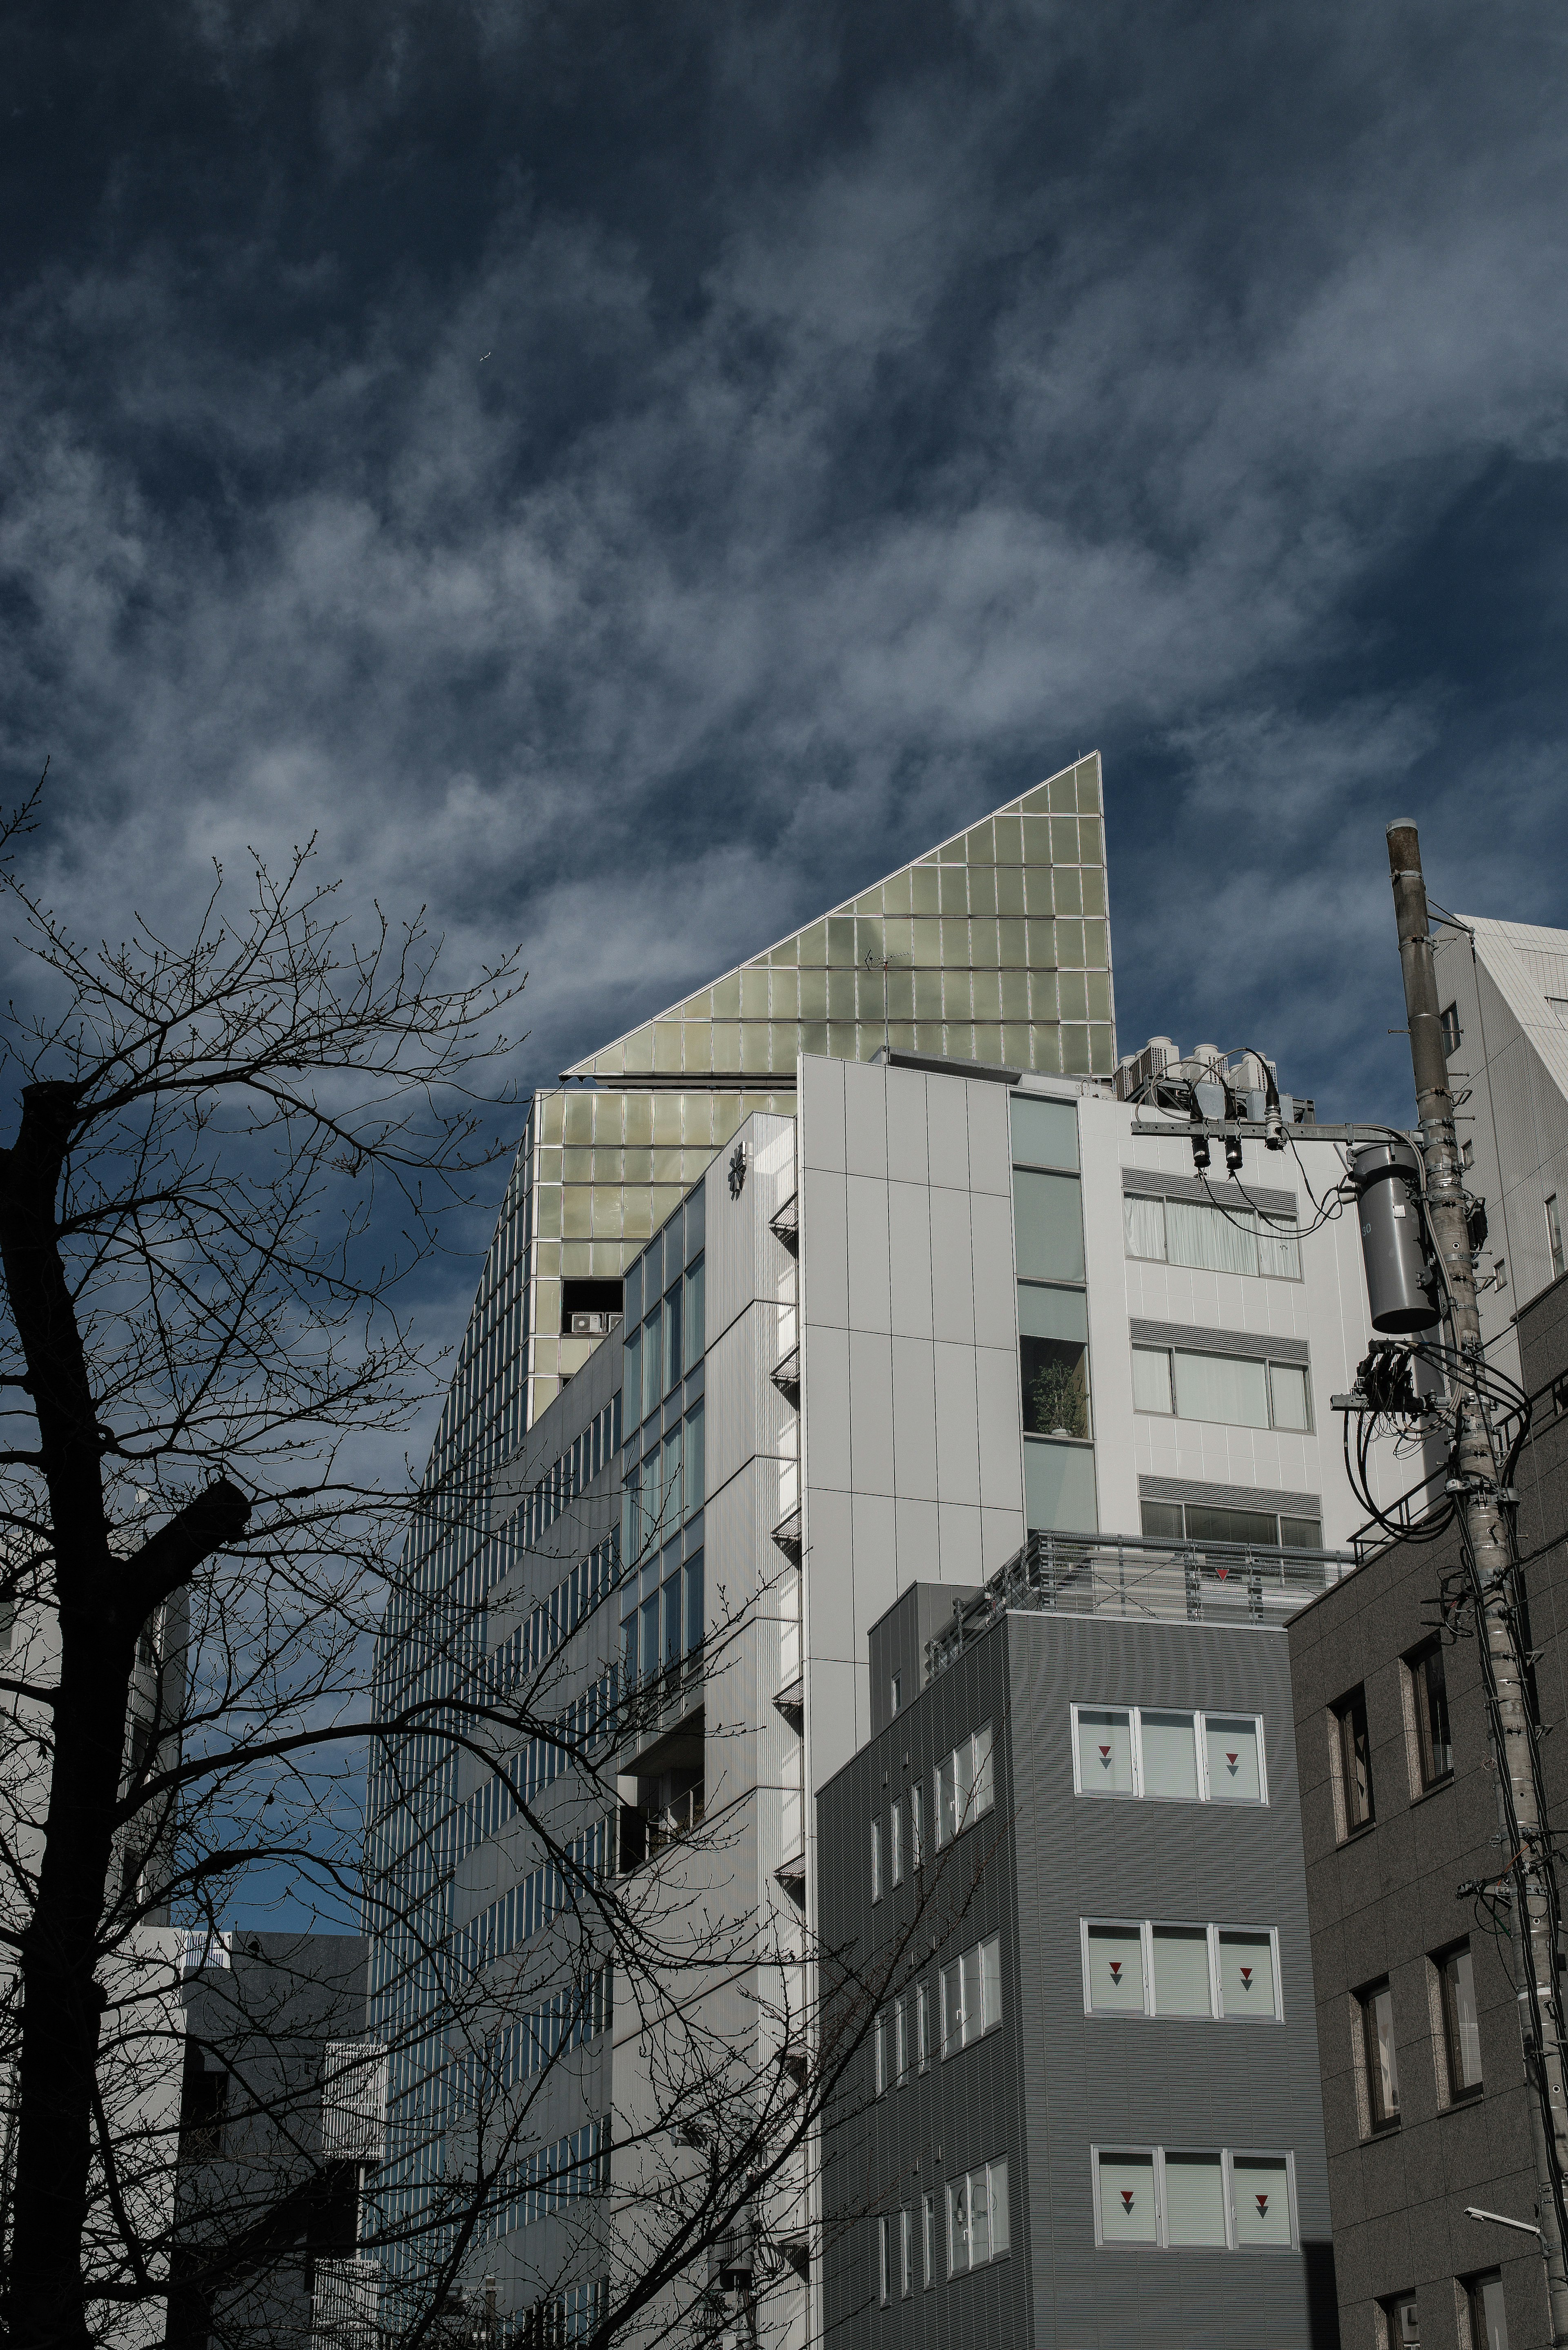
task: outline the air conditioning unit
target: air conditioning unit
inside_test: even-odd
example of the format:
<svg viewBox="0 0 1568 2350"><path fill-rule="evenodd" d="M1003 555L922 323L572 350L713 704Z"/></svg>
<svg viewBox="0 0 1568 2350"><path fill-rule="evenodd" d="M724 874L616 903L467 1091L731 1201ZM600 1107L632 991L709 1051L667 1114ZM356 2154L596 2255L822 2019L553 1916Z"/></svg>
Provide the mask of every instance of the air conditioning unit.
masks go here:
<svg viewBox="0 0 1568 2350"><path fill-rule="evenodd" d="M570 1317L570 1334L574 1336L599 1336L607 1334L615 1322L621 1317L604 1311L574 1311Z"/></svg>

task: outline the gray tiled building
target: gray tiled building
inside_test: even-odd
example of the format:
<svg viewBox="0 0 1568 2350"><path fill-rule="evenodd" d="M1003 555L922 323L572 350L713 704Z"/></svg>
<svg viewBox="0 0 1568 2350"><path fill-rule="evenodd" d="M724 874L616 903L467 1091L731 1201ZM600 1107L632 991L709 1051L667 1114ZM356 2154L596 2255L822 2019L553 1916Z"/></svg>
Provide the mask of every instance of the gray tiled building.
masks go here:
<svg viewBox="0 0 1568 2350"><path fill-rule="evenodd" d="M1210 1572L1190 1607L1179 1570L1127 1617L1087 1571L1032 1547L1011 1582L974 1596L916 1585L870 1632L874 1736L818 1794L818 1909L824 1946L854 1953L854 1992L877 2012L823 2153L826 2341L836 2350L993 2345L1323 2344L1334 2340L1334 2291L1285 1639L1278 1620L1324 1579L1324 1566L1303 1560L1260 1624L1242 1592Z"/></svg>
<svg viewBox="0 0 1568 2350"><path fill-rule="evenodd" d="M1496 1783L1475 1638L1442 1637L1439 1596L1460 1586L1458 1540L1451 1532L1431 1544L1391 1544L1294 1617L1290 1633L1331 2193L1344 2338L1350 2350L1524 2350L1551 2339L1541 2256L1530 2234L1465 2216L1470 2207L1529 2224L1535 2217L1535 2188L1508 1906L1459 1888L1503 1875ZM1568 1496L1568 1281L1558 1277L1517 1317L1523 1384L1534 1399L1532 1431L1516 1471L1538 1698L1549 1733L1568 1724L1568 1586L1564 1580ZM1568 1821L1568 1738L1548 1734L1542 1750L1551 1825Z"/></svg>

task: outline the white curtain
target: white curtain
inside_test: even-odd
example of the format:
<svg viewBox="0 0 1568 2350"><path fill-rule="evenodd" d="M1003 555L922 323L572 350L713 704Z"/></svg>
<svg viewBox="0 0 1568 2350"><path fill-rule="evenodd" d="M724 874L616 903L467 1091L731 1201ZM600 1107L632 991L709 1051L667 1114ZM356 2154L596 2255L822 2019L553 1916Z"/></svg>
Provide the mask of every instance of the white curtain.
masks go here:
<svg viewBox="0 0 1568 2350"><path fill-rule="evenodd" d="M1124 1198L1124 1210L1127 1253L1132 1257L1163 1262L1166 1256L1165 1202L1159 1199L1128 1195Z"/></svg>
<svg viewBox="0 0 1568 2350"><path fill-rule="evenodd" d="M1178 1350L1173 1357L1177 1415L1186 1419L1220 1422L1233 1426L1266 1429L1271 1425L1266 1366L1262 1361Z"/></svg>
<svg viewBox="0 0 1568 2350"><path fill-rule="evenodd" d="M1299 1240L1293 1220L1264 1217L1260 1219L1258 1241L1259 1272L1265 1275L1297 1279L1301 1277Z"/></svg>
<svg viewBox="0 0 1568 2350"><path fill-rule="evenodd" d="M1165 1201L1167 1248L1169 1262L1196 1269L1255 1275L1258 1270L1257 1240L1251 1211L1242 1208L1223 1210L1208 1204L1171 1200Z"/></svg>

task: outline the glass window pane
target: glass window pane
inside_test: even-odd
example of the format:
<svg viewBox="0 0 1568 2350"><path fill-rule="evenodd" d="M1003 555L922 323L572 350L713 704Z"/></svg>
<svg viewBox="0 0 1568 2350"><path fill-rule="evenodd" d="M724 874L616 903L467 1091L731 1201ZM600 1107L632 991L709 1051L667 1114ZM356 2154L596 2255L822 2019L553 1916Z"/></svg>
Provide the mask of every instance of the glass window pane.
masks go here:
<svg viewBox="0 0 1568 2350"><path fill-rule="evenodd" d="M1031 1335L1020 1329L1020 1370L1024 1432L1055 1438L1087 1440L1090 1435L1090 1388L1086 1344L1080 1340ZM1026 1299L1072 1294L1020 1289L1021 1325Z"/></svg>
<svg viewBox="0 0 1568 2350"><path fill-rule="evenodd" d="M679 1569L663 1585L664 1645L664 1662L667 1667L678 1665L682 1652L682 1593L681 1579Z"/></svg>
<svg viewBox="0 0 1568 2350"><path fill-rule="evenodd" d="M1002 2022L1002 1999L1000 1937L992 1936L980 1946L981 2002L981 2028L987 2033Z"/></svg>
<svg viewBox="0 0 1568 2350"><path fill-rule="evenodd" d="M1269 1935L1223 1931L1218 1936L1221 2012L1226 2017L1241 2016L1274 2021L1276 2007L1272 1939Z"/></svg>
<svg viewBox="0 0 1568 2350"><path fill-rule="evenodd" d="M1085 1290L1023 1283L1018 1285L1019 1332L1031 1337L1086 1345L1088 1335Z"/></svg>
<svg viewBox="0 0 1568 2350"><path fill-rule="evenodd" d="M705 1290L705 1270L703 1258L700 1256L688 1270L685 1278L683 1351L687 1366L694 1365L703 1354L705 1347L704 1310Z"/></svg>
<svg viewBox="0 0 1568 2350"><path fill-rule="evenodd" d="M1170 1263L1219 1272L1255 1274L1258 1269L1257 1246L1251 1211L1241 1208L1228 1210L1196 1201L1168 1200L1166 1203L1167 1255Z"/></svg>
<svg viewBox="0 0 1568 2350"><path fill-rule="evenodd" d="M1166 1252L1164 1202L1160 1200L1127 1194L1124 1200L1124 1211L1127 1254L1136 1258L1163 1262Z"/></svg>
<svg viewBox="0 0 1568 2350"><path fill-rule="evenodd" d="M994 1801L994 1782L992 1726L987 1721L974 1732L974 1771L972 1813L977 1818L992 1807Z"/></svg>
<svg viewBox="0 0 1568 2350"><path fill-rule="evenodd" d="M1133 1792L1130 1713L1125 1710L1079 1708L1077 1719L1080 1785L1085 1794L1130 1795Z"/></svg>
<svg viewBox="0 0 1568 2350"><path fill-rule="evenodd" d="M704 1407L700 1403L687 1417L685 1423L685 1513L690 1516L703 1507L705 1489Z"/></svg>
<svg viewBox="0 0 1568 2350"><path fill-rule="evenodd" d="M1170 1409L1170 1357L1162 1347L1133 1347L1133 1409L1137 1412L1168 1412Z"/></svg>
<svg viewBox="0 0 1568 2350"><path fill-rule="evenodd" d="M1386 1983L1364 1996L1363 2004L1366 2038L1366 2049L1371 2113L1375 2125L1398 2119L1400 2109L1398 2074L1391 1992Z"/></svg>
<svg viewBox="0 0 1568 2350"><path fill-rule="evenodd" d="M623 1359L623 1392L632 1400L631 1409L637 1418L640 1419L641 1370L641 1335L639 1329L634 1331L625 1345Z"/></svg>
<svg viewBox="0 0 1568 2350"><path fill-rule="evenodd" d="M1159 2016L1207 2017L1212 2014L1207 1931L1203 1927L1155 1926L1152 1929L1154 2012Z"/></svg>
<svg viewBox="0 0 1568 2350"><path fill-rule="evenodd" d="M1299 1241L1293 1219L1260 1218L1258 1239L1259 1273L1276 1277L1301 1278Z"/></svg>
<svg viewBox="0 0 1568 2350"><path fill-rule="evenodd" d="M1232 2159L1233 2205L1238 2248L1289 2247L1292 2241L1287 2164L1283 2158L1235 2156Z"/></svg>
<svg viewBox="0 0 1568 2350"><path fill-rule="evenodd" d="M994 2260L1010 2251L1010 2209L1007 2163L1003 2160L987 2165L987 2191L990 2220L991 2255Z"/></svg>
<svg viewBox="0 0 1568 2350"><path fill-rule="evenodd" d="M1183 1506L1179 1503L1157 1503L1145 1500L1140 1503L1140 1522L1142 1534L1153 1540L1180 1542L1184 1539Z"/></svg>
<svg viewBox="0 0 1568 2350"><path fill-rule="evenodd" d="M960 1965L961 2012L960 2019L961 2043L966 2045L981 2035L983 2028L983 1995L981 1949L977 1946L961 1955Z"/></svg>
<svg viewBox="0 0 1568 2350"><path fill-rule="evenodd" d="M969 2208L970 2239L970 2254L971 2266L978 2266L991 2259L991 2248L988 2181L986 2169L982 2168L969 2173L966 2182Z"/></svg>
<svg viewBox="0 0 1568 2350"><path fill-rule="evenodd" d="M1459 2091L1480 2085L1482 2078L1478 2012L1476 2006L1471 1952L1468 1947L1454 1953L1445 1964L1445 1987L1449 2016L1450 2060L1453 2089Z"/></svg>
<svg viewBox="0 0 1568 2350"><path fill-rule="evenodd" d="M1310 1431L1311 1422L1308 1375L1305 1367L1273 1363L1269 1367L1274 1427L1297 1431Z"/></svg>
<svg viewBox="0 0 1568 2350"><path fill-rule="evenodd" d="M1508 2350L1508 2337L1504 2308L1502 2280L1500 2272L1477 2280L1471 2287L1472 2350Z"/></svg>
<svg viewBox="0 0 1568 2350"><path fill-rule="evenodd" d="M969 2244L969 2211L967 2180L961 2178L949 2183L947 2191L948 2231L948 2262L950 2276L966 2272L970 2265Z"/></svg>
<svg viewBox="0 0 1568 2350"><path fill-rule="evenodd" d="M955 1961L941 1970L940 1980L941 2009L941 2052L944 2058L950 2056L962 2045L962 1991L960 1961Z"/></svg>
<svg viewBox="0 0 1568 2350"><path fill-rule="evenodd" d="M1188 1534L1195 1542L1252 1544L1272 1546L1275 1543L1277 1522L1272 1514L1200 1504L1188 1504Z"/></svg>
<svg viewBox="0 0 1568 2350"><path fill-rule="evenodd" d="M971 1740L966 1739L961 1743L954 1756L956 1821L958 1828L967 1827L973 1820L974 1762Z"/></svg>
<svg viewBox="0 0 1568 2350"><path fill-rule="evenodd" d="M1453 1755L1446 1686L1446 1669L1442 1645L1434 1642L1417 1660L1413 1672L1424 1783L1431 1784L1453 1773Z"/></svg>
<svg viewBox="0 0 1568 2350"><path fill-rule="evenodd" d="M694 1654L702 1648L705 1633L703 1553L699 1551L686 1561L684 1568L685 1607L685 1642L687 1654Z"/></svg>
<svg viewBox="0 0 1568 2350"><path fill-rule="evenodd" d="M1096 2013L1145 2012L1146 2002L1141 1929L1135 1924L1122 1925L1090 1925L1086 1929L1089 2009Z"/></svg>
<svg viewBox="0 0 1568 2350"><path fill-rule="evenodd" d="M664 1358L663 1377L664 1391L669 1393L682 1375L682 1305L680 1286L678 1283L665 1296L663 1313Z"/></svg>
<svg viewBox="0 0 1568 2350"><path fill-rule="evenodd" d="M1013 1190L1017 1270L1022 1278L1078 1282L1085 1277L1079 1184L1076 1176L1016 1170L1013 1177Z"/></svg>
<svg viewBox="0 0 1568 2350"><path fill-rule="evenodd" d="M1098 1528L1093 1450L1088 1446L1030 1437L1024 1443L1026 1518L1030 1530L1093 1533Z"/></svg>
<svg viewBox="0 0 1568 2350"><path fill-rule="evenodd" d="M1168 2242L1172 2245L1225 2245L1226 2238L1221 2158L1219 2153L1167 2153L1165 2157L1165 2189Z"/></svg>
<svg viewBox="0 0 1568 2350"><path fill-rule="evenodd" d="M1320 1520L1314 1519L1281 1516L1279 1541L1282 1548L1316 1549L1322 1547L1322 1527Z"/></svg>
<svg viewBox="0 0 1568 2350"><path fill-rule="evenodd" d="M936 1842L939 1846L951 1842L959 1830L956 1804L956 1773L954 1758L950 1755L938 1767L936 1774Z"/></svg>
<svg viewBox="0 0 1568 2350"><path fill-rule="evenodd" d="M643 1387L641 1414L644 1419L656 1409L661 1393L660 1314L657 1309L644 1320L642 1327L642 1348Z"/></svg>
<svg viewBox="0 0 1568 2350"><path fill-rule="evenodd" d="M1188 1419L1262 1429L1270 1427L1266 1365L1262 1361L1178 1350L1173 1355L1175 1400L1178 1415Z"/></svg>
<svg viewBox="0 0 1568 2350"><path fill-rule="evenodd" d="M1258 1802L1262 1800L1259 1726L1254 1717L1231 1718L1210 1714L1204 1717L1209 1797L1211 1801Z"/></svg>
<svg viewBox="0 0 1568 2350"><path fill-rule="evenodd" d="M1014 1162L1072 1170L1078 1169L1077 1110L1072 1102L1054 1101L1014 1094L1010 1104L1012 1152Z"/></svg>
<svg viewBox="0 0 1568 2350"><path fill-rule="evenodd" d="M1142 1763L1142 1792L1146 1797L1197 1801L1199 1793L1194 1716L1188 1714L1156 1712L1146 1710L1141 1714Z"/></svg>
<svg viewBox="0 0 1568 2350"><path fill-rule="evenodd" d="M641 1669L644 1677L651 1678L659 1669L659 1597L656 1594L643 1602L641 1610L642 1623L642 1654Z"/></svg>
<svg viewBox="0 0 1568 2350"><path fill-rule="evenodd" d="M1106 2244L1153 2243L1157 2239L1152 2153L1119 2153L1101 2151L1098 2160L1099 2172L1098 2188L1102 2241Z"/></svg>
<svg viewBox="0 0 1568 2350"><path fill-rule="evenodd" d="M890 1850L892 1882L896 1886L903 1882L904 1873L902 1821L903 1817L901 1799L895 1798L890 1804Z"/></svg>

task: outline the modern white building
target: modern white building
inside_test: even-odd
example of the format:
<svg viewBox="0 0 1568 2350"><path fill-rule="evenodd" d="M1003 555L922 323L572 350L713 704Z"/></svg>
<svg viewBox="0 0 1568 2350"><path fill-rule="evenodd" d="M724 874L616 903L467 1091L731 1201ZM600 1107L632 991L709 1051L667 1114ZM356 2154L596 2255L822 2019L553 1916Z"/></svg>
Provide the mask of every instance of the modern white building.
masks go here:
<svg viewBox="0 0 1568 2350"><path fill-rule="evenodd" d="M1436 966L1451 1076L1456 1095L1463 1095L1459 1129L1473 1155L1470 1188L1487 1201L1488 1236L1483 1254L1482 1326L1491 1359L1512 1378L1520 1377L1520 1352L1513 1317L1564 1271L1568 1221L1568 931L1490 920L1448 920L1436 928Z"/></svg>
<svg viewBox="0 0 1568 2350"><path fill-rule="evenodd" d="M774 2078L814 1994L805 1958L817 1920L815 1796L873 1734L867 1632L911 1586L947 1586L965 1601L1038 1538L1116 1584L1131 1611L1173 1581L1201 1612L1204 1576L1240 1572L1261 1620L1299 1600L1302 1580L1329 1576L1357 1530L1328 1397L1348 1387L1368 1336L1355 1220L1337 1211L1340 1155L1300 1125L1278 1155L1249 1142L1239 1175L1199 1177L1181 1118L1166 1138L1138 1138L1106 1075L1065 1070L1058 1040L1010 1060L973 1053L925 1052L863 1027L854 1054L803 1050L635 1253L623 1255L617 1317L523 1428L430 1495L429 1590L471 1627L472 1676L556 1659L558 1702L592 1772L520 1753L514 1773L545 1833L526 1826L486 1762L432 1759L372 1788L372 1866L389 1887L425 1867L428 1899L372 1959L373 2029L393 2047L392 2115L380 2208L405 2225L435 2193L455 2130L452 2054L418 1948L438 1946L493 1983L495 2045L570 1995L575 2036L529 2116L534 2153L503 2182L471 2265L493 2278L503 2313L541 2304L568 2338L619 2292L671 2153L646 2137L660 2029L633 1984L602 2001L552 1853L636 1882L657 1861L669 1902L732 1937L726 1984L699 1970L670 1997L721 2027L740 2077ZM763 2217L791 2260L757 2320L779 2342L812 2339L812 2179L794 2174ZM463 1360L483 1358L484 1305L525 1243L514 1184ZM419 1616L389 1627L382 1670L411 1676L423 1652ZM756 2247L689 2280L694 2293L748 2272ZM456 1387L446 1441L479 1424Z"/></svg>

